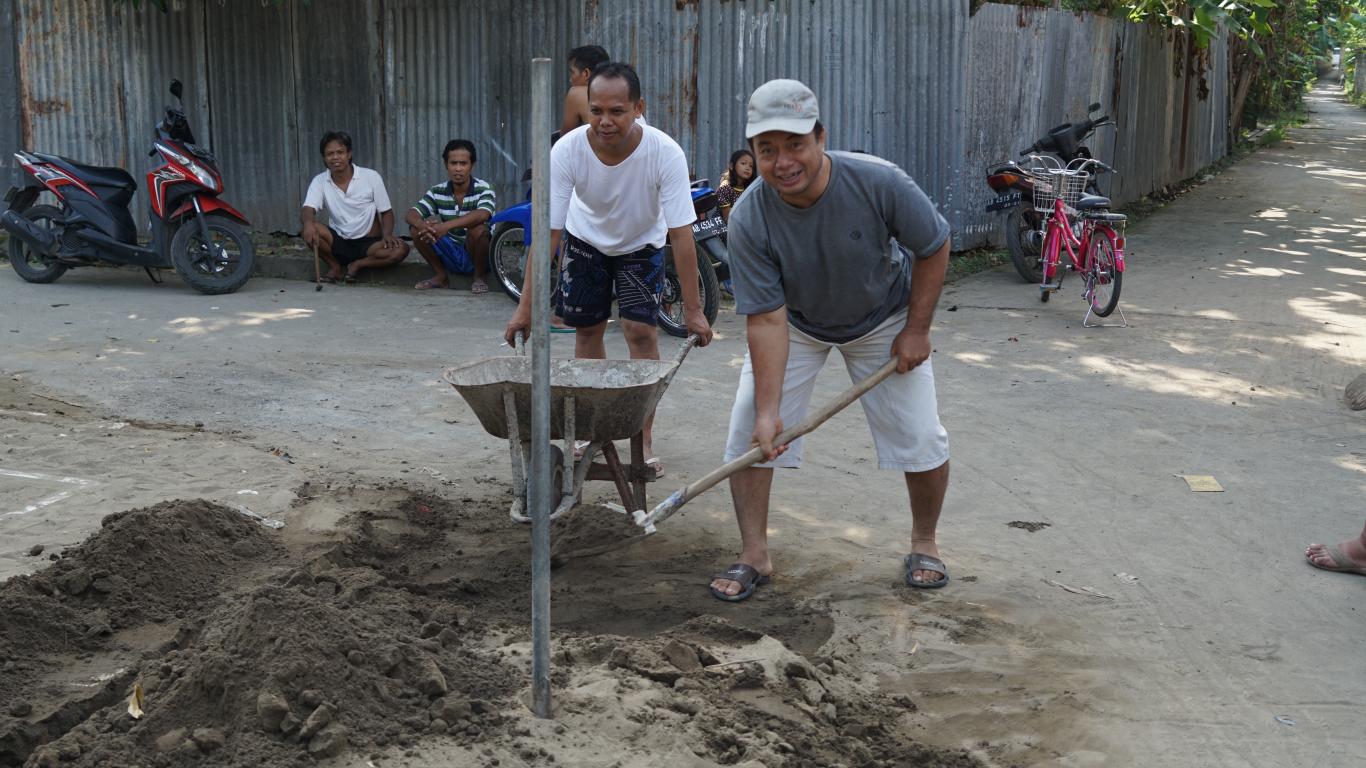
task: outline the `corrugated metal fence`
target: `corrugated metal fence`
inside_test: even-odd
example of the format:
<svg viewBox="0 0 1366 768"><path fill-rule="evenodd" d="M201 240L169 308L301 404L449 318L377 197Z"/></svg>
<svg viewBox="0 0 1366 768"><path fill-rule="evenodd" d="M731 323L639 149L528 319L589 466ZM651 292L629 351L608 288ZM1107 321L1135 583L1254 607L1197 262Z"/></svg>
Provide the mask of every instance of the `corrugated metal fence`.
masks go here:
<svg viewBox="0 0 1366 768"><path fill-rule="evenodd" d="M1123 170L1114 194L1125 201L1189 175L1224 154L1226 47L1217 44L1210 56L1209 92L1200 98L1199 79L1173 71L1183 54L1160 32L1104 17L990 4L970 16L965 0L506 0L337 0L308 4L215 3L180 0L171 14L98 0L16 0L13 16L1 19L0 59L0 104L16 104L17 121L0 118L0 150L7 168L11 145L68 155L86 162L139 169L171 75L186 82L191 123L221 158L229 197L263 230L297 230L297 210L308 179L320 169L316 141L326 129L344 129L355 137L357 161L383 172L396 205L403 208L444 175L437 156L448 137L473 138L481 153L476 174L496 184L503 205L519 200L530 144L529 58L537 54L561 60L570 47L590 40L636 65L643 79L648 119L680 140L697 175L716 179L731 151L742 146L745 103L751 88L774 76L803 78L819 94L832 148L861 149L886 157L910 171L950 218L959 246L979 245L996 230L996 219L979 213L988 196L980 171L990 161L1013 156L1051 125L1081 116L1090 101L1100 101L1119 118L1118 145L1109 134L1097 138L1098 155Z"/></svg>
<svg viewBox="0 0 1366 768"><path fill-rule="evenodd" d="M999 215L980 212L993 195L981 181L984 168L993 162L1015 158L1053 126L1086 118L1088 104L1098 101L1119 125L1100 129L1088 144L1094 156L1120 170L1120 176L1101 178L1100 188L1121 204L1189 176L1227 154L1227 44L1222 40L1212 43L1203 80L1207 92L1202 95L1200 70L1184 71L1188 53L1182 42L1162 30L1103 16L1005 5L986 5L970 20L968 39L971 71L968 84L964 175L969 179L967 203L959 213L960 244L970 246L998 236Z"/></svg>

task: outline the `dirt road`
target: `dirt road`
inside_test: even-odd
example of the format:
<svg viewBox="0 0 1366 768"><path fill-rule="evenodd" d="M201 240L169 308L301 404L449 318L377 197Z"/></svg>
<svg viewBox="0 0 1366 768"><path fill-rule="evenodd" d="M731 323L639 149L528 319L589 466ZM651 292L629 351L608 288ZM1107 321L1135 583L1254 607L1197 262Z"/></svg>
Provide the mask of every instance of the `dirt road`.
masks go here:
<svg viewBox="0 0 1366 768"><path fill-rule="evenodd" d="M728 496L719 490L696 501L644 543L614 556L575 562L556 573L555 615L562 640L602 632L653 642L671 631L696 644L717 617L825 665L855 710L886 719L871 697L914 703L892 729L933 746L966 749L985 765L1352 766L1366 762L1366 675L1359 660L1366 580L1312 570L1300 555L1308 541L1336 541L1360 530L1366 510L1366 415L1345 409L1341 389L1366 363L1366 113L1316 91L1308 123L1129 230L1129 266L1121 301L1129 328L1084 329L1077 281L1044 305L1006 269L953 284L942 300L935 331L941 409L953 444L953 478L940 538L954 581L945 591L912 594L898 585L910 524L901 480L875 470L871 442L856 410L839 415L808 442L806 468L778 478L771 532L779 578L746 605L726 606L705 597L707 575L726 566L737 543ZM174 498L202 498L284 520L289 547L336 546L343 514L401 506L413 491L457 504L452 521L486 510L490 522L471 551L508 563L521 559L522 532L505 522L507 455L438 376L443 365L506 352L498 337L512 304L498 296L333 287L260 280L233 296L203 297L126 272L73 272L49 287L0 276L0 578L32 572L97 529L103 515ZM609 694L608 662L561 679L567 734L533 723L513 726L524 747L496 745L505 765L543 760L520 752L530 740L550 747L561 765L774 764L789 753L726 742L696 751L669 718L642 720L630 711L649 686ZM657 445L670 473L655 498L718 464L743 348L743 324L723 313L716 344L691 356L661 404ZM432 736L397 753L378 741L338 763L489 764L489 745ZM831 718L830 744L858 742L889 766L905 753ZM733 719L762 706L741 687L720 711ZM848 384L841 364L832 361L816 397L830 396ZM1179 475L1214 475L1223 493L1193 493ZM516 600L477 604L511 621L526 605ZM781 721L799 700L763 715ZM521 589L515 568L498 589ZM555 337L556 353L568 356L572 342Z"/></svg>

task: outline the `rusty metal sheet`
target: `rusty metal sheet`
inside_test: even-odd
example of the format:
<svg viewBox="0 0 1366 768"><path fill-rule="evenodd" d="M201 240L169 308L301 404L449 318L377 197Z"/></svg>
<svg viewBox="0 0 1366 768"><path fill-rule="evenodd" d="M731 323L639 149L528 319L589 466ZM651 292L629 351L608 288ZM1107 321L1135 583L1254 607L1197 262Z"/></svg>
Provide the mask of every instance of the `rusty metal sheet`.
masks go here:
<svg viewBox="0 0 1366 768"><path fill-rule="evenodd" d="M92 2L16 4L20 95L21 142L25 148L69 156L94 165L125 165L129 158L126 130L127 108L124 90L114 82L122 73L118 32L108 4Z"/></svg>
<svg viewBox="0 0 1366 768"><path fill-rule="evenodd" d="M376 67L382 70L386 183L399 217L432 185L446 178L440 152L449 139L466 138L475 143L477 159L474 174L495 186L500 208L522 201L527 191L521 180L531 155L531 133L526 121L531 112L530 59L541 55L557 62L556 72L566 72L563 62L570 49L585 43L580 34L578 0L510 0L493 5L475 0L434 3L427 0L385 0L382 15L382 52ZM556 85L555 125L543 126L547 134L558 129L558 99L568 87L567 74Z"/></svg>
<svg viewBox="0 0 1366 768"><path fill-rule="evenodd" d="M295 118L294 155L297 165L290 170L306 185L309 179L324 170L319 145L321 137L329 131L344 131L352 137L354 163L387 174L388 165L383 127L385 118L378 3L373 0L328 0L324 3L289 3L290 43L295 84L293 93ZM302 191L285 221L276 226L272 216L272 229L297 230L297 215L303 199Z"/></svg>
<svg viewBox="0 0 1366 768"><path fill-rule="evenodd" d="M202 3L184 4L171 13L163 13L148 2L136 7L126 3L116 5L111 12L121 51L134 53L120 56L122 65L121 82L112 86L123 90L126 119L124 128L126 154L117 161L137 179L140 189L135 197L134 218L146 236L149 207L145 184L146 173L153 161L148 155L156 123L164 116L164 108L174 101L168 90L172 78L183 81L186 113L198 141L207 142L211 135L207 70L202 39L204 12Z"/></svg>
<svg viewBox="0 0 1366 768"><path fill-rule="evenodd" d="M81 0L66 3L17 2L0 22L0 41L14 40L0 55L0 104L14 104L17 118L0 125L0 141L74 156L93 164L122 165L142 176L147 141L172 75L186 82L191 123L222 160L228 199L247 213L258 230L298 231L297 214L308 180L320 170L316 142L324 130L345 129L356 139L357 161L383 173L398 216L430 185L444 177L439 150L452 137L474 140L480 157L474 173L494 184L503 206L522 200L530 139L529 59L542 54L560 62L573 46L593 42L638 67L650 122L678 139L696 175L717 180L730 153L744 144L745 104L752 89L773 76L802 78L818 93L831 148L864 150L898 163L916 179L950 219L959 248L995 238L998 220L979 211L989 195L980 175L987 162L1012 157L1050 126L1082 115L1088 102L1099 101L1120 121L1118 133L1097 135L1092 149L1125 172L1111 183L1113 196L1126 201L1187 176L1226 153L1228 49L1222 39L1210 50L1207 99L1200 99L1197 79L1173 76L1171 35L1109 17L989 3L970 16L962 0L766 0L758 2L731 0L509 0L494 5L480 0L338 0L324 4L203 3L174 0L172 12Z"/></svg>
<svg viewBox="0 0 1366 768"><path fill-rule="evenodd" d="M20 148L21 138L20 102L18 68L18 44L16 24L17 14L14 5L10 5L0 11L0 189L5 189L18 182L17 165L12 156L13 152Z"/></svg>
<svg viewBox="0 0 1366 768"><path fill-rule="evenodd" d="M207 47L209 101L212 112L210 141L224 176L224 197L245 214L258 231L297 230L298 212L309 180L299 156L299 119L295 94L296 82L292 46L291 3L281 6L244 3L225 5L206 3L206 28L212 30L213 45Z"/></svg>
<svg viewBox="0 0 1366 768"><path fill-rule="evenodd" d="M891 0L776 0L761 2L623 0L611 3L584 3L584 37L605 46L615 58L633 63L641 74L649 121L679 140L696 176L717 180L733 150L746 146L743 131L748 94L771 78L788 77L803 80L817 93L831 148L866 150L905 167L952 220L961 194L963 67L962 46L943 43L962 39L967 25L967 4L948 0L908 3Z"/></svg>

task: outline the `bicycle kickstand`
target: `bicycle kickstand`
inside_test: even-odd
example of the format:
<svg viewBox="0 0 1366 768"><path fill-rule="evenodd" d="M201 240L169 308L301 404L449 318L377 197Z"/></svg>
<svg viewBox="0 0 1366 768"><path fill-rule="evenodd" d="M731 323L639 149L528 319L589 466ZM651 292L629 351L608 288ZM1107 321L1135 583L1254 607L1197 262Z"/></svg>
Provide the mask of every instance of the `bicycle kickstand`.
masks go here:
<svg viewBox="0 0 1366 768"><path fill-rule="evenodd" d="M1083 322L1084 327L1091 328L1107 327L1124 328L1128 327L1127 319L1124 314L1122 308L1116 307L1116 310L1120 316L1120 323L1090 322L1094 315L1092 308L1088 305L1088 310Z"/></svg>

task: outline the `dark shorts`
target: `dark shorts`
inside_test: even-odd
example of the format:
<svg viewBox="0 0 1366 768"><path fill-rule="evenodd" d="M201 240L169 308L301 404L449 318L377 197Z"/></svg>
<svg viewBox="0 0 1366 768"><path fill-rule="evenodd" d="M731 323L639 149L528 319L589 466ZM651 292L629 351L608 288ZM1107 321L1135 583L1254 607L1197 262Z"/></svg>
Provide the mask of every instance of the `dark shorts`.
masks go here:
<svg viewBox="0 0 1366 768"><path fill-rule="evenodd" d="M471 256L464 243L455 241L450 235L446 235L436 241L432 246L447 271L459 274L470 274L474 272L474 264Z"/></svg>
<svg viewBox="0 0 1366 768"><path fill-rule="evenodd" d="M359 260L365 257L369 248L374 244L381 241L382 237L365 237L354 239L346 239L329 227L329 231L332 236L332 243L331 252L335 259L343 266Z"/></svg>
<svg viewBox="0 0 1366 768"><path fill-rule="evenodd" d="M664 272L664 257L661 249L649 247L622 256L608 256L565 230L561 260L561 275L558 308L561 318L571 327L591 327L610 319L613 298L617 301L619 318L656 326Z"/></svg>

